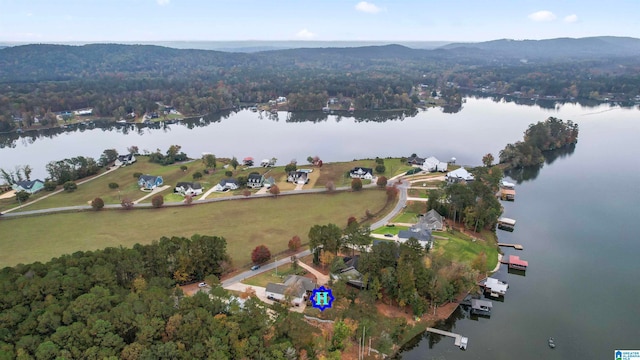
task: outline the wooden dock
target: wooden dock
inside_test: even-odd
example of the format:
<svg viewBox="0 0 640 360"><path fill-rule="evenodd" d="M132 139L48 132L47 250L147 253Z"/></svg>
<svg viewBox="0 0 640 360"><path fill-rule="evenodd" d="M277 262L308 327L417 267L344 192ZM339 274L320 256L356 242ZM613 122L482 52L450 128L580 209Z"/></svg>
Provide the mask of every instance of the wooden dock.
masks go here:
<svg viewBox="0 0 640 360"><path fill-rule="evenodd" d="M468 341L468 338L460 335L442 330L429 327L425 331L449 337L454 337L454 345L455 345L462 349L466 349Z"/></svg>
<svg viewBox="0 0 640 360"><path fill-rule="evenodd" d="M500 243L499 243L497 245L501 247L511 247L517 250L523 250L523 246L519 244Z"/></svg>

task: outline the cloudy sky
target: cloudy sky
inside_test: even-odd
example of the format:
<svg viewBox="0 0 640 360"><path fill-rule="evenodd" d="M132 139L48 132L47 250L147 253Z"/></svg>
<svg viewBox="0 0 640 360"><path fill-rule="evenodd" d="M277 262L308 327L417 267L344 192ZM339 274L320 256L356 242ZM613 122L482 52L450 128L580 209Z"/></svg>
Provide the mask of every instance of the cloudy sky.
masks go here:
<svg viewBox="0 0 640 360"><path fill-rule="evenodd" d="M581 0L370 0L365 1L333 0L0 0L0 41L32 42L79 41L246 40L343 40L362 41L369 40L398 41L483 41L503 38L520 39L534 39L607 35L640 37L640 0L611 0L607 1Z"/></svg>

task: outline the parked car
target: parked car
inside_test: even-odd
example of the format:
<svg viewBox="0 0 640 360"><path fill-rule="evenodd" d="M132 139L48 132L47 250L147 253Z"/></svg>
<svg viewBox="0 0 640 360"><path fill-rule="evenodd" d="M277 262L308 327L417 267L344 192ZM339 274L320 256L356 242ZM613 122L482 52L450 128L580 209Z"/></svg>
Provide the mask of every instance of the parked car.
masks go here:
<svg viewBox="0 0 640 360"><path fill-rule="evenodd" d="M198 287L203 288L201 287L205 287L207 286L206 282L202 282L198 284Z"/></svg>
<svg viewBox="0 0 640 360"><path fill-rule="evenodd" d="M251 267L251 270L254 271L260 268L260 265L255 265Z"/></svg>
<svg viewBox="0 0 640 360"><path fill-rule="evenodd" d="M388 233L384 234L385 237L392 237L395 235Z"/></svg>

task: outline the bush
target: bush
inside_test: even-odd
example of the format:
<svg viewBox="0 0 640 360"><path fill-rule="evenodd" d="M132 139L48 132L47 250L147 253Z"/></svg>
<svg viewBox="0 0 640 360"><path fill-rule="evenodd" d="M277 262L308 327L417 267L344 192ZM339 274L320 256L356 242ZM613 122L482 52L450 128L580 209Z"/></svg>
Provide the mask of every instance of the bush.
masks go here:
<svg viewBox="0 0 640 360"><path fill-rule="evenodd" d="M269 190L270 193L276 197L280 194L280 190L278 186L274 184L274 186L273 184Z"/></svg>
<svg viewBox="0 0 640 360"><path fill-rule="evenodd" d="M53 191L56 189L57 185L58 184L54 181L45 181L44 185L44 189L47 191Z"/></svg>
<svg viewBox="0 0 640 360"><path fill-rule="evenodd" d="M298 170L297 169L297 165L293 163L290 163L286 165L284 169L286 173L290 172Z"/></svg>
<svg viewBox="0 0 640 360"><path fill-rule="evenodd" d="M384 160L382 158L376 157L375 161L377 165L378 164L382 165L384 164Z"/></svg>
<svg viewBox="0 0 640 360"><path fill-rule="evenodd" d="M381 174L385 172L386 171L386 167L382 164L380 164L375 167L375 169L376 173Z"/></svg>
<svg viewBox="0 0 640 360"><path fill-rule="evenodd" d="M233 176L233 172L231 171L225 171L225 176L227 177L231 177Z"/></svg>
<svg viewBox="0 0 640 360"><path fill-rule="evenodd" d="M115 189L119 188L119 184L114 182L110 182L112 183L108 183L110 184L108 185L110 189Z"/></svg>
<svg viewBox="0 0 640 360"><path fill-rule="evenodd" d="M180 168L184 173L188 168L186 165L181 165Z"/></svg>
<svg viewBox="0 0 640 360"><path fill-rule="evenodd" d="M210 173L211 172L207 169L204 169L203 172L204 174L209 175Z"/></svg>
<svg viewBox="0 0 640 360"><path fill-rule="evenodd" d="M192 176L194 180L201 179L203 176L204 175L200 172L195 172Z"/></svg>
<svg viewBox="0 0 640 360"><path fill-rule="evenodd" d="M257 264L261 264L266 262L271 258L271 254L269 249L264 245L259 245L252 251L251 256L253 263Z"/></svg>
<svg viewBox="0 0 640 360"><path fill-rule="evenodd" d="M378 177L376 184L380 187L383 188L387 185L388 180L385 176L382 176Z"/></svg>
<svg viewBox="0 0 640 360"><path fill-rule="evenodd" d="M351 187L353 191L360 191L362 188L362 183L361 179L357 178L354 178L351 183Z"/></svg>
<svg viewBox="0 0 640 360"><path fill-rule="evenodd" d="M104 201L101 198L97 197L91 203L92 208L95 210L99 210L103 208L105 204L104 205Z"/></svg>
<svg viewBox="0 0 640 360"><path fill-rule="evenodd" d="M134 203L131 199L127 198L125 198L121 201L121 205L124 209L129 210L133 208L135 204Z"/></svg>
<svg viewBox="0 0 640 360"><path fill-rule="evenodd" d="M21 203L26 202L29 198L31 194L25 191L20 191L15 194L16 198L17 201Z"/></svg>
<svg viewBox="0 0 640 360"><path fill-rule="evenodd" d="M156 194L158 195L153 196L151 202L153 207L155 208L159 208L163 206L164 202L164 197L160 194Z"/></svg>
<svg viewBox="0 0 640 360"><path fill-rule="evenodd" d="M288 244L288 248L293 251L294 251L298 250L301 246L301 240L299 236L295 235L289 240Z"/></svg>
<svg viewBox="0 0 640 360"><path fill-rule="evenodd" d="M71 181L68 181L63 184L63 187L66 192L72 192L76 190L77 189L77 185L75 182Z"/></svg>
<svg viewBox="0 0 640 360"><path fill-rule="evenodd" d="M139 172L135 172L133 175L133 176L135 179L139 179L143 174Z"/></svg>

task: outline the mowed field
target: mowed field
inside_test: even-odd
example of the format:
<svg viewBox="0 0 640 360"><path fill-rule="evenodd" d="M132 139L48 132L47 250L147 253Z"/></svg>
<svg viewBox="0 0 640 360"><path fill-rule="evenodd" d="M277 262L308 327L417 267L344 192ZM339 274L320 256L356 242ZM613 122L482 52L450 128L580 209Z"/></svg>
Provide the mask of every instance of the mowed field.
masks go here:
<svg viewBox="0 0 640 360"><path fill-rule="evenodd" d="M0 268L17 264L38 261L45 262L55 257L81 250L85 251L118 246L130 247L136 243L147 244L164 236L190 236L197 233L201 234L222 236L227 240L229 253L235 266L244 266L250 262L250 251L258 245L265 244L274 254L286 250L289 238L297 234L305 244L310 227L317 224L335 223L342 228L350 215L360 219L364 217L367 209L374 213L385 207L386 195L384 191L372 189L358 192L281 196L277 198L252 198L191 206L154 209L109 210L54 214L43 216L0 219Z"/></svg>

